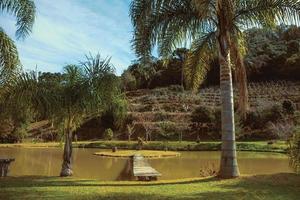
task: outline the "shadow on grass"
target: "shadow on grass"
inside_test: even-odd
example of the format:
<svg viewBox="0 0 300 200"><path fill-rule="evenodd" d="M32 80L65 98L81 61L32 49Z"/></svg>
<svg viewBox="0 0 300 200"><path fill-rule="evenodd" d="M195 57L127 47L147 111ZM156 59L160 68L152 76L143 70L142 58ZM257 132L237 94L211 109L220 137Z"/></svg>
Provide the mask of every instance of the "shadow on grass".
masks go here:
<svg viewBox="0 0 300 200"><path fill-rule="evenodd" d="M281 174L249 176L235 179L222 180L215 177L203 179L169 183L167 182L129 182L127 181L105 182L93 180L85 180L68 178L52 177L11 177L0 179L0 199L39 199L43 198L50 199L95 199L133 200L137 199L150 200L161 200L170 199L174 200L189 199L193 200L196 199L252 199L256 200L267 199L278 200L285 199L294 200L299 199L300 193L300 176L292 173L283 173Z"/></svg>
<svg viewBox="0 0 300 200"><path fill-rule="evenodd" d="M21 176L19 177L11 177L1 178L6 184L2 184L0 178L0 187L40 187L63 186L69 187L76 186L99 186L103 187L108 186L108 187L119 186L148 186L171 185L175 185L186 184L216 181L220 179L216 177L201 178L195 179L188 179L164 181L154 181L150 182L142 181L101 181L89 179L74 179L70 177L66 178L59 177L39 176Z"/></svg>

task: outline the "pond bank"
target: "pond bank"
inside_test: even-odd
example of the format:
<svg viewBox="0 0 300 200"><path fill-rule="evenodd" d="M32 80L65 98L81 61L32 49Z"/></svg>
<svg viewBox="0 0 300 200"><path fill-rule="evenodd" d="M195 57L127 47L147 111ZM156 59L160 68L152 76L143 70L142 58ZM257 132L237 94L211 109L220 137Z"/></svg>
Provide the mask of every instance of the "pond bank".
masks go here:
<svg viewBox="0 0 300 200"><path fill-rule="evenodd" d="M209 141L201 142L199 143L187 141L178 142L176 141L165 142L161 141L152 141L144 144L143 147L144 150L164 150L166 149L174 151L217 151L221 150L221 142ZM287 149L287 144L283 141L276 141L269 145L269 141L245 141L241 142L237 142L237 150L240 151L270 152L286 153ZM119 149L129 149L133 150L137 149L137 142L135 141L127 142L129 141L97 141L85 141L73 142L73 148L92 148L111 149L112 147L116 147ZM62 143L54 142L55 143L29 143L7 144L0 144L0 147L58 147L63 146Z"/></svg>
<svg viewBox="0 0 300 200"><path fill-rule="evenodd" d="M223 180L213 177L166 181L148 182L139 182L111 181L107 182L87 179L62 178L56 177L9 177L1 179L0 184L0 199L39 199L42 197L46 199L98 199L100 200L105 199L122 200L126 199L137 200L143 199L147 200L162 199L173 199L177 200L186 199L210 199L237 200L241 199L262 200L275 200L284 199L295 200L299 198L300 194L300 176L292 173L282 173L282 174L246 176L234 179Z"/></svg>

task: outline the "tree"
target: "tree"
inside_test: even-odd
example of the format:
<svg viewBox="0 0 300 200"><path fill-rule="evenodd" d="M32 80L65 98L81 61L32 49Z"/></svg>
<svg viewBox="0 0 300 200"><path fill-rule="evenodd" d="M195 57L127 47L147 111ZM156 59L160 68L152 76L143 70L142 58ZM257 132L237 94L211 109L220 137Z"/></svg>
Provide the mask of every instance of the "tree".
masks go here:
<svg viewBox="0 0 300 200"><path fill-rule="evenodd" d="M6 12L15 16L17 21L16 26L17 26L16 35L16 39L24 39L31 32L35 19L35 3L31 0L2 0L0 3L0 12ZM4 29L0 27L0 74L2 79L10 78L6 76L10 76L20 65L17 49L12 39L5 33Z"/></svg>
<svg viewBox="0 0 300 200"><path fill-rule="evenodd" d="M173 58L174 57L183 63L185 62L188 51L188 49L184 48L178 48L174 50L172 54ZM184 69L182 65L181 70L181 85L183 89L184 87Z"/></svg>
<svg viewBox="0 0 300 200"><path fill-rule="evenodd" d="M135 124L127 124L126 128L127 126L127 132L128 140L130 143L131 139L131 136L134 134L135 130Z"/></svg>
<svg viewBox="0 0 300 200"><path fill-rule="evenodd" d="M174 49L177 46L188 39L191 39L191 49L188 54L186 64L187 73L192 77L190 81L194 87L203 79L210 60L217 55L220 67L221 106L222 110L222 150L220 170L219 175L225 178L238 177L239 173L236 156L235 133L233 99L232 74L232 70L235 69L235 73L239 83L240 103L240 111L245 115L247 108L247 94L246 75L243 62L243 34L242 30L248 27L262 26L273 27L278 23L285 23L283 22L296 23L299 21L300 2L297 0L133 0L130 9L130 13L134 29L133 46L138 57L142 60L148 61L153 47L158 46L159 54L166 58Z"/></svg>
<svg viewBox="0 0 300 200"><path fill-rule="evenodd" d="M91 118L101 115L114 99L123 97L119 93L119 86L117 78L113 73L114 69L110 63L110 59L101 59L99 54L94 57L87 55L87 61L82 62L80 66L74 65L69 65L64 68L63 79L58 83L60 84L42 81L43 79L39 81L34 73L25 73L17 79L8 93L8 101L12 102L16 105L23 102L30 104L30 107L39 113L43 113L49 120L53 121L55 126L63 132L65 139L63 161L60 176L71 176L73 172L72 171L71 156L72 158L72 139L74 131L82 124Z"/></svg>

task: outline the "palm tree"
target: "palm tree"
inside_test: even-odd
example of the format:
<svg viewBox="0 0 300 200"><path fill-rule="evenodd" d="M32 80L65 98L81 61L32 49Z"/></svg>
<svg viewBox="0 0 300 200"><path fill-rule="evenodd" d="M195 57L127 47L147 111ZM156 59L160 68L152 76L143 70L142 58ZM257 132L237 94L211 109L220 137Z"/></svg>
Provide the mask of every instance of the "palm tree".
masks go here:
<svg viewBox="0 0 300 200"><path fill-rule="evenodd" d="M31 0L0 0L0 12L6 12L15 16L17 21L16 26L17 26L16 35L16 39L23 39L31 32L35 19L35 3ZM18 56L18 52L13 40L5 33L4 29L0 27L0 72L1 78L5 78L17 69L20 64L19 58Z"/></svg>
<svg viewBox="0 0 300 200"><path fill-rule="evenodd" d="M60 176L69 176L73 175L71 157L72 159L72 140L74 131L83 123L89 119L100 115L110 104L116 98L120 98L119 94L118 79L113 73L114 69L110 63L110 59L101 59L100 54L95 57L87 56L87 61L81 63L81 66L73 65L69 65L64 68L63 79L58 83L51 83L39 80L34 73L26 73L18 77L11 88L7 93L8 98L5 102L11 102L12 106L20 104L26 104L38 113L41 113L49 119L64 135L65 140L62 167Z"/></svg>
<svg viewBox="0 0 300 200"><path fill-rule="evenodd" d="M299 23L299 18L300 4L299 0L133 0L131 5L130 12L134 29L133 46L136 53L142 60L148 60L153 48L157 45L160 55L165 57L173 51L175 47L190 38L191 44L191 49L187 58L186 67L193 76L192 81L194 84L202 80L208 67L210 60L217 55L220 66L220 77L222 120L222 150L220 170L219 175L225 178L238 177L239 173L236 156L235 133L233 99L232 74L232 70L235 69L239 85L240 101L239 101L242 113L245 113L247 106L247 96L246 75L242 57L243 53L243 30L249 27L273 27L279 23Z"/></svg>

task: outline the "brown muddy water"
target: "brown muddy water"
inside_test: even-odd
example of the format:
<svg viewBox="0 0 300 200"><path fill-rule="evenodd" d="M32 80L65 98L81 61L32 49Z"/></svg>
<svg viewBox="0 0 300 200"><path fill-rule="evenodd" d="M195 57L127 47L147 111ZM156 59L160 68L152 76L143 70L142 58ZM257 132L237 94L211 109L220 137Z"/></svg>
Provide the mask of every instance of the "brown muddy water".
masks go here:
<svg viewBox="0 0 300 200"><path fill-rule="evenodd" d="M15 158L16 160L11 165L9 175L12 176L22 176L26 175L41 176L58 176L61 168L63 148L0 148L0 158ZM73 165L74 177L79 178L106 180L126 180L127 176L125 172L128 161L128 159L120 158L109 158L96 156L92 154L102 149L73 149ZM201 169L214 165L218 168L219 164L220 152L210 151L202 151L200 152L181 152L181 156L172 158L150 159L149 161L150 165L160 172L162 175L159 180L199 177ZM238 161L241 174L267 174L287 172L292 172L292 170L289 166L288 158L286 155L277 153L248 152L238 152Z"/></svg>

